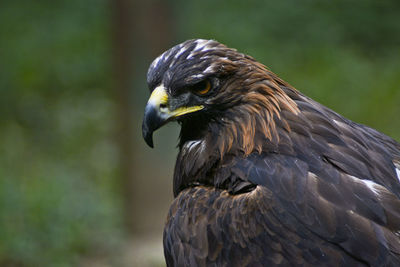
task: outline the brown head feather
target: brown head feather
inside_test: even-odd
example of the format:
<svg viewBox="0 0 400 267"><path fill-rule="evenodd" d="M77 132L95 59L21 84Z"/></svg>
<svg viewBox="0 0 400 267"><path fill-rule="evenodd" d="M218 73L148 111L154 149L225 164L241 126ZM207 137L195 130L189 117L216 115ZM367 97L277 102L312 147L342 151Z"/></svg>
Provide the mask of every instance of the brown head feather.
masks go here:
<svg viewBox="0 0 400 267"><path fill-rule="evenodd" d="M300 112L295 102L286 93L282 87L292 88L286 83L279 79L263 65L251 58L235 52L239 55L234 61L223 60L220 70L228 74L225 82L216 96L208 102L217 103L222 106L228 106L219 115L208 121L204 134L200 139L202 145L191 146L190 151L183 149L179 152L175 173L175 194L190 183L213 184L212 168L217 166L219 162L223 162L224 158L230 155L240 155L244 157L256 152L261 154L266 143L278 143L280 139L277 128L277 120L283 127L283 131L290 131L289 122L280 114L284 111L295 116ZM184 133L181 137L181 149L191 140L185 140ZM183 171L183 165L191 167ZM188 123L199 123L194 120ZM187 122L183 121L183 128Z"/></svg>

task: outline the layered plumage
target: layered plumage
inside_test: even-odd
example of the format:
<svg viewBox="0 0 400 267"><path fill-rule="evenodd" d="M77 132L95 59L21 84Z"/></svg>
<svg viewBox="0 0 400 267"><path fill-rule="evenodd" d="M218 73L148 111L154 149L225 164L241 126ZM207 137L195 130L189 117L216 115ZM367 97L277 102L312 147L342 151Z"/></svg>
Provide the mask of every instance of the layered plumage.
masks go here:
<svg viewBox="0 0 400 267"><path fill-rule="evenodd" d="M173 182L175 200L171 205L164 232L164 252L168 266L269 266L273 265L346 266L400 266L400 145L394 140L371 128L352 122L300 93L252 58L215 41L189 40L168 50L153 62L148 73L148 82L152 95L146 108L143 124L143 133L146 141L152 146L152 132L171 120L176 120L182 125Z"/></svg>

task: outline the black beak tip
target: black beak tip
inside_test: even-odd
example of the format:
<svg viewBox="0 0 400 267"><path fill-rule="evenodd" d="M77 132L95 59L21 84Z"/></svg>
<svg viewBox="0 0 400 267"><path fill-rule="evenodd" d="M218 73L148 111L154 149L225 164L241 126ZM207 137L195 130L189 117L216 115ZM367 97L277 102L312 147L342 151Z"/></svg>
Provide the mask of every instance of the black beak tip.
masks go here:
<svg viewBox="0 0 400 267"><path fill-rule="evenodd" d="M147 127L143 126L142 129L142 134L145 141L148 146L152 148L154 147L153 140L153 132L148 130Z"/></svg>
<svg viewBox="0 0 400 267"><path fill-rule="evenodd" d="M153 140L152 135L148 135L145 137L145 141L150 148L154 148Z"/></svg>
<svg viewBox="0 0 400 267"><path fill-rule="evenodd" d="M145 141L149 147L153 148L153 132L159 128L167 122L167 120L161 116L159 110L158 112L158 108L148 104L145 109L142 126L142 134Z"/></svg>

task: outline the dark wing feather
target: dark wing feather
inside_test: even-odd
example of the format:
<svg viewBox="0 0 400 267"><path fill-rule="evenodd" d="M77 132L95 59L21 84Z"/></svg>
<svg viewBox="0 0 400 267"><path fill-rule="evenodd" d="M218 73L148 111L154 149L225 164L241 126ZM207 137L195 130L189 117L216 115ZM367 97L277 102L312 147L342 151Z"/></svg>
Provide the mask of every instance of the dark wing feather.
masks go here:
<svg viewBox="0 0 400 267"><path fill-rule="evenodd" d="M287 117L292 128L292 132L288 133L281 130L281 135L286 137L291 143L293 153L288 153L280 151L281 154L292 155L308 163L312 172L315 167L319 168L322 161L327 162L343 173L358 177L360 179L370 180L382 185L400 198L400 177L397 176L395 163L400 161L400 144L383 134L369 127L355 123L343 117L331 110L303 95L297 94L295 101L301 111L297 116L282 114ZM322 176L319 178L328 179L329 176ZM286 93L290 92L288 87ZM306 136L304 132L308 133Z"/></svg>
<svg viewBox="0 0 400 267"><path fill-rule="evenodd" d="M181 259L183 266L231 266L308 265L323 265L332 266L341 265L352 266L368 264L374 266L400 266L400 241L398 234L400 227L400 200L384 187L341 172L328 163L321 165L320 169L311 173L309 164L294 157L274 154L254 155L238 160L230 168L232 176L243 175L253 184L257 185L256 189L248 193L231 195L227 191L205 187L195 187L184 190L173 202L164 233L164 244L167 261L170 267ZM321 177L329 175L329 180Z"/></svg>
<svg viewBox="0 0 400 267"><path fill-rule="evenodd" d="M371 181L366 181L342 172L328 164L323 164L321 169L312 168L313 172L308 164L296 158L279 155L267 155L262 157L255 155L246 159L254 162L248 177L250 181L268 188L273 192L279 204L286 211L291 214L310 231L326 241L335 244L351 256L361 261L374 265L396 265L400 264L399 258L400 254L400 240L399 236L400 224L400 200L391 192L384 187Z"/></svg>

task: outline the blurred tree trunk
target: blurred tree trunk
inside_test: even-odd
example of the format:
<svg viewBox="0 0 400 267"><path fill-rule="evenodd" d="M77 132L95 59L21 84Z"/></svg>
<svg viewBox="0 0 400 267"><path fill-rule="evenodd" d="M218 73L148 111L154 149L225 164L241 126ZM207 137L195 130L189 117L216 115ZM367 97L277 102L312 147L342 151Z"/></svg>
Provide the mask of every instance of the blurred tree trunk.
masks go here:
<svg viewBox="0 0 400 267"><path fill-rule="evenodd" d="M137 167L134 161L141 155L135 155L135 140L141 140L137 136L142 134L134 125L140 125L142 111L137 108L143 106L134 104L134 99L137 95L138 90L146 90L146 71L150 60L158 55L169 46L173 37L168 2L163 0L147 1L121 0L111 0L112 16L112 48L114 84L114 95L117 107L116 118L116 139L118 143L119 151L121 184L124 202L125 221L129 233L134 233L139 228L135 219L140 217L138 206L144 202L137 198L139 187L144 181L137 181ZM142 81L141 88L134 89L135 81Z"/></svg>

